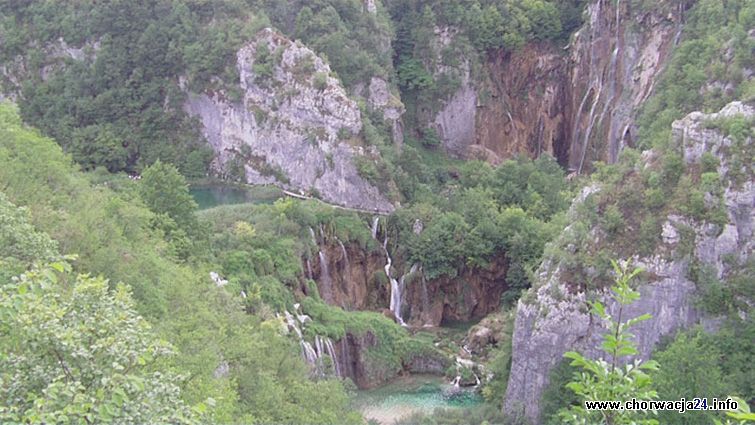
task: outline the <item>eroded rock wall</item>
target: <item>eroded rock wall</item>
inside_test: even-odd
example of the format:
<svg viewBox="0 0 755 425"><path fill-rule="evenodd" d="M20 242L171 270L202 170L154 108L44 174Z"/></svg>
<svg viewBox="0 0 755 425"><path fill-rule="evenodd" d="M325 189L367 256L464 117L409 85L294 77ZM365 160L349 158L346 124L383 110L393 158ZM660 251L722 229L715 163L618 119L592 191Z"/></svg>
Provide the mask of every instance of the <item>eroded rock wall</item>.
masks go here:
<svg viewBox="0 0 755 425"><path fill-rule="evenodd" d="M332 76L329 66L309 49L297 42L293 42L271 29L259 32L254 41L237 51L237 66L241 99L233 102L225 92L189 93L184 110L200 119L205 136L216 153L216 170L227 173L233 168L243 166L243 181L254 184L274 184L303 194L316 196L335 204L369 211L390 212L394 207L377 189L360 176L354 164L354 159L364 154L379 155L364 146L361 139L362 121L359 107L348 96L338 80ZM268 55L259 53L266 48Z"/></svg>
<svg viewBox="0 0 755 425"><path fill-rule="evenodd" d="M673 124L673 145L682 151L687 165L697 167L703 152L712 152L720 161L719 172L724 183L724 199L728 222L722 226L694 220L680 215L670 214L663 225L663 241L650 256L628 258L632 264L644 268L649 280L640 288L641 300L625 308L626 318L648 313L653 317L632 329L640 357L647 359L660 339L697 324L710 328L715 327L715 320L706 317L696 307L696 287L689 277L690 259L678 252L683 249L680 235L683 229L692 229L694 233L694 260L715 269L719 278L725 280L732 271L732 264L743 264L752 254L755 241L752 234L755 223L755 186L749 166L753 157L731 160L733 139L706 123L739 115L755 118L755 107L734 101L717 114L693 113ZM538 271L538 278L529 293L518 302L513 336L511 373L504 403L505 411L513 416L522 415L533 423L538 423L540 398L549 381L550 370L563 358L564 351L576 350L594 358L601 355L599 348L604 329L601 321L589 314L588 299L601 298L612 313L618 309L605 293L587 293L573 289L561 259L547 256ZM570 214L575 214L579 203L601 190L600 185L587 186L576 200ZM749 177L744 183L736 182L730 177L731 167ZM645 161L652 161L656 154L652 150L642 154ZM743 143L751 147L754 140L750 138Z"/></svg>
<svg viewBox="0 0 755 425"><path fill-rule="evenodd" d="M447 321L462 322L480 319L498 308L502 294L507 288L505 280L507 260L502 254L486 268L466 269L454 278L444 277L429 280L424 277L420 267L413 272L400 258L394 258L392 275L403 283L401 316L410 327L436 327ZM348 310L388 311L391 297L391 286L384 272L386 261L385 254L380 250L367 251L354 242L342 242L332 238L318 239L318 253L303 259L306 276L316 281L319 295L329 304Z"/></svg>
<svg viewBox="0 0 755 425"><path fill-rule="evenodd" d="M483 62L487 78L476 77L463 79L457 91L444 100L432 122L439 128L446 151L456 156L486 160L493 163L521 154L534 157L547 152L572 171L583 172L593 160L614 162L623 146L632 145L636 136L635 120L639 109L650 95L681 32L684 9L678 2L662 1L655 7L639 9L628 0L611 1L593 0L587 6L585 23L572 37L570 44L562 49L551 43L531 43L515 51L490 52ZM442 41L451 36L447 32L437 36Z"/></svg>

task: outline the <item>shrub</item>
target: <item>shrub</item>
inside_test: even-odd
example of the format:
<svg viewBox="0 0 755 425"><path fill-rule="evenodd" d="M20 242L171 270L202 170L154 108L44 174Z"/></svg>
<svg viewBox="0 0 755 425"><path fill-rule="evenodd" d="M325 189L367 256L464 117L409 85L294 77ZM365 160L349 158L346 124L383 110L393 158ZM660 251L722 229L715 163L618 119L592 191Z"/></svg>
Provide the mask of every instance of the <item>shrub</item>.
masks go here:
<svg viewBox="0 0 755 425"><path fill-rule="evenodd" d="M612 237L616 235L623 230L625 224L624 217L622 213L616 205L609 205L606 210L602 218L602 222L601 224L604 230Z"/></svg>
<svg viewBox="0 0 755 425"><path fill-rule="evenodd" d="M326 73L322 72L317 72L313 77L313 87L318 90L320 91L324 90L327 86L328 80L328 76Z"/></svg>
<svg viewBox="0 0 755 425"><path fill-rule="evenodd" d="M717 172L719 164L719 160L716 156L709 152L705 152L701 157L701 164L703 173L712 172Z"/></svg>

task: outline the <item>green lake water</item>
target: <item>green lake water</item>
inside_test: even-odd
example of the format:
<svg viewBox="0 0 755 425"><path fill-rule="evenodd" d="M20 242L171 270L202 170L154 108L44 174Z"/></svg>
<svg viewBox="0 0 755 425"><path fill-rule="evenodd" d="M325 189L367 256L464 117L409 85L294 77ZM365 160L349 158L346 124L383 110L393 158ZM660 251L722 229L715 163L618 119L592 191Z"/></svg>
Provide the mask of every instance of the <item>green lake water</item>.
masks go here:
<svg viewBox="0 0 755 425"><path fill-rule="evenodd" d="M248 187L229 185L217 184L215 185L210 185L191 187L189 191L197 203L200 210L208 209L222 205L240 204L245 203L267 204L272 203L280 197L280 192L274 189Z"/></svg>
<svg viewBox="0 0 755 425"><path fill-rule="evenodd" d="M408 377L402 377L382 387L371 390L359 391L354 401L354 405L363 415L367 419L373 419L384 425L392 425L395 420L416 412L430 413L438 408L449 408L453 409L473 407L483 402L482 397L472 389L455 389L445 380L437 376L413 375Z"/></svg>

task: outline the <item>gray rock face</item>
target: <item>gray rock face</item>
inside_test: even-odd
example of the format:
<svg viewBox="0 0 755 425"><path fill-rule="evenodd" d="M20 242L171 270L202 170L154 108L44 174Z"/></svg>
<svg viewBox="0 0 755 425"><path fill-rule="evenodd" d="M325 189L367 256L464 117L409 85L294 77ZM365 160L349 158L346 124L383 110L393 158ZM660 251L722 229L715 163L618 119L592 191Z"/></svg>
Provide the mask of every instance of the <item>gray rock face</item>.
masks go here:
<svg viewBox="0 0 755 425"><path fill-rule="evenodd" d="M38 77L44 81L48 80L54 73L64 68L66 60L85 61L95 61L97 52L100 48L100 41L87 42L81 47L70 46L62 37L44 46L42 57L44 61L40 67L37 63L33 68L27 57L20 55L5 63L0 64L0 100L6 99L14 102L19 96L23 82L30 77Z"/></svg>
<svg viewBox="0 0 755 425"><path fill-rule="evenodd" d="M349 99L339 81L332 77L330 67L309 49L297 42L292 42L269 28L258 33L255 41L244 46L237 53L237 67L240 78L241 99L236 102L229 100L226 93L220 92L197 94L190 93L184 109L202 121L204 134L218 156L215 165L218 171L227 171L235 164L242 163L245 171L243 178L246 182L254 184L274 184L305 194L317 194L328 202L348 207L373 211L390 212L394 207L378 190L359 175L353 161L357 156L375 156L379 154L361 146L362 119L356 103ZM271 54L264 62L258 51L263 44ZM263 75L263 70L267 65L271 75Z"/></svg>
<svg viewBox="0 0 755 425"><path fill-rule="evenodd" d="M604 151L606 161L615 162L621 149L627 144L632 144L636 131L634 122L638 109L650 95L682 30L683 9L667 1L659 1L657 6L644 9L633 7L629 1L619 0L615 2L592 1L587 5L585 25L574 35L570 60L573 65L570 84L573 88L570 123L574 130L571 136L569 166L575 170L581 170L594 154L589 152L591 147Z"/></svg>
<svg viewBox="0 0 755 425"><path fill-rule="evenodd" d="M681 228L694 230L695 258L716 270L719 278L726 279L730 271L731 256L736 256L742 262L753 255L753 228L755 221L755 193L752 178L743 184L737 184L725 176L733 165L729 153L734 140L704 124L712 119L738 115L755 116L755 110L750 106L734 101L717 114L693 113L673 124L674 143L681 148L687 163L698 163L703 152L712 152L720 161L719 171L726 187L724 198L729 221L722 228L676 215L669 215L663 226L662 243L651 256L627 259L634 265L644 268L652 279L640 288L641 300L625 309L626 317L635 317L649 312L653 319L640 323L633 331L640 358L648 358L656 344L665 336L698 324L710 329L714 321L695 309L696 286L687 278L689 262L676 253L680 243ZM533 423L538 423L540 398L548 383L550 370L563 358L563 353L574 349L594 358L602 356L599 346L604 331L603 324L588 313L587 300L602 299L612 313L617 310L617 305L609 300L606 293L573 292L564 284L567 280L558 258L545 258L538 272L538 278L529 293L518 303L512 344L513 350L510 378L504 403L504 410L513 416L522 415ZM589 186L577 198L571 212L576 211L575 207L598 190L597 186ZM645 152L642 159L653 158L653 152ZM744 167L751 167L751 161L744 160ZM751 138L743 142L750 145L754 142Z"/></svg>
<svg viewBox="0 0 755 425"><path fill-rule="evenodd" d="M391 93L389 85L384 79L377 77L373 77L370 83L368 100L369 104L372 109L382 111L383 119L390 124L393 142L400 146L403 142L403 127L402 116L405 111L405 108L399 97Z"/></svg>
<svg viewBox="0 0 755 425"><path fill-rule="evenodd" d="M448 153L460 157L465 155L468 147L474 144L476 140L476 120L477 92L471 81L471 72L468 58L462 58L461 70L443 64L439 53L450 46L458 30L450 27L435 28L435 47L438 57L437 63L441 63L434 72L435 79L445 75L453 75L460 74L460 86L452 96L444 102L443 106L434 117L433 123L437 130L444 147Z"/></svg>

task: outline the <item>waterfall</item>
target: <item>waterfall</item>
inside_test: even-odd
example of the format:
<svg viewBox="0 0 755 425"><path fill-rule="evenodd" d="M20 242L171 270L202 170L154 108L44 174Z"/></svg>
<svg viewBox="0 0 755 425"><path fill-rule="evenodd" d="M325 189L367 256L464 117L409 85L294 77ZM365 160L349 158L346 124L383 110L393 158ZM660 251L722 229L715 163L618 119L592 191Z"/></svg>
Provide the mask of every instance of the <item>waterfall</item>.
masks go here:
<svg viewBox="0 0 755 425"><path fill-rule="evenodd" d="M313 279L313 275L310 258L307 258L306 260L307 274L308 279Z"/></svg>
<svg viewBox="0 0 755 425"><path fill-rule="evenodd" d="M334 372L337 377L341 377L342 374L333 342L329 337L315 336L314 345L303 338L302 326L308 321L312 321L310 317L299 312L300 305L298 303L294 305L294 314L289 313L287 310L283 310L286 324L289 331L293 330L298 338L302 353L302 357L312 368L314 373L318 376L325 376L326 372L323 361L324 355L330 357L333 364ZM281 316L276 313L279 318Z"/></svg>
<svg viewBox="0 0 755 425"><path fill-rule="evenodd" d="M318 357L314 349L310 343L303 339L299 342L302 348L303 354L304 359L311 365L316 366Z"/></svg>
<svg viewBox="0 0 755 425"><path fill-rule="evenodd" d="M386 275L390 282L390 289L391 287L389 307L394 316L400 325L405 326L407 325L401 316L401 312L403 285L404 278L402 277L400 282L393 277L391 272L392 260L387 248L388 242L387 234L383 240L382 247L386 258L386 262L384 269ZM371 228L371 231L373 239L377 240L377 236L380 217L374 217ZM414 265L410 273L416 270ZM344 251L344 255L346 255L345 250Z"/></svg>
<svg viewBox="0 0 755 425"><path fill-rule="evenodd" d="M314 246L318 246L318 245L313 227L309 227L309 231L311 239L312 242Z"/></svg>
<svg viewBox="0 0 755 425"><path fill-rule="evenodd" d="M452 380L451 385L453 385L455 389L460 387L461 375L458 375Z"/></svg>
<svg viewBox="0 0 755 425"><path fill-rule="evenodd" d="M620 16L621 0L617 0L615 18L615 46L613 50L607 73L609 96L604 102L602 110L599 116L595 116L595 110L603 94L605 72L596 73L596 79L590 88L595 90L595 97L591 108L589 117L582 144L582 149L580 161L576 173L581 174L583 168L592 131L596 124L600 125L603 121L615 97L616 87L616 72L617 62L620 55L621 42L620 37ZM614 146L615 140L609 140L609 153L613 156L613 152L618 150L618 147ZM590 67L592 73L592 55L591 54ZM579 124L575 120L575 126Z"/></svg>
<svg viewBox="0 0 755 425"><path fill-rule="evenodd" d="M342 252L343 258L346 261L347 273L350 268L349 260L348 255L346 249L344 245L340 239L336 238L336 239L340 246Z"/></svg>
<svg viewBox="0 0 755 425"><path fill-rule="evenodd" d="M377 216L373 218L371 229L372 238L376 240L377 240L378 227L379 225L380 216Z"/></svg>
<svg viewBox="0 0 755 425"><path fill-rule="evenodd" d="M395 318L402 326L406 326L406 324L401 316L401 297L402 297L400 284L391 274L392 259L387 249L388 238L386 237L383 243L383 249L386 256L386 263L384 267L384 271L390 282L391 291L390 294L390 302L389 307Z"/></svg>
<svg viewBox="0 0 755 425"><path fill-rule="evenodd" d="M326 338L325 343L326 352L331 359L333 364L335 373L338 378L342 377L340 367L336 353L334 347L332 340L330 338Z"/></svg>
<svg viewBox="0 0 755 425"><path fill-rule="evenodd" d="M621 0L617 0L615 19L615 47L612 52L612 56L609 66L608 78L609 86L609 94L608 98L605 102L600 117L596 123L598 124L602 123L609 108L612 106L616 93L617 78L616 73L617 64L621 49L620 28L620 14ZM620 148L616 143L621 141L617 137L613 139L610 130L608 134L609 140L609 160L614 161Z"/></svg>
<svg viewBox="0 0 755 425"><path fill-rule="evenodd" d="M327 259L326 254L322 250L319 251L320 271L320 278L322 285L322 291L321 298L328 303L332 303L332 282Z"/></svg>
<svg viewBox="0 0 755 425"><path fill-rule="evenodd" d="M298 336L300 340L303 338L302 332L295 319L293 315L286 310L284 312L286 322L289 329L290 330L294 330Z"/></svg>

